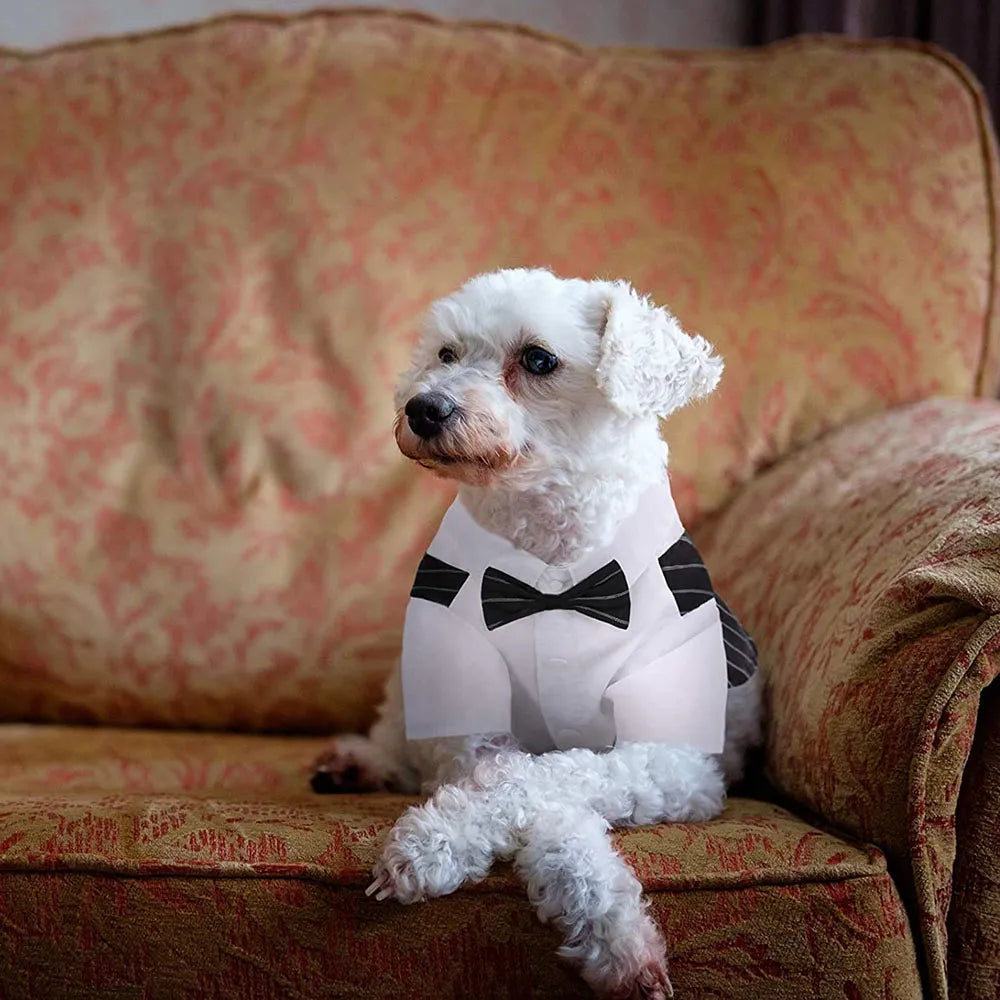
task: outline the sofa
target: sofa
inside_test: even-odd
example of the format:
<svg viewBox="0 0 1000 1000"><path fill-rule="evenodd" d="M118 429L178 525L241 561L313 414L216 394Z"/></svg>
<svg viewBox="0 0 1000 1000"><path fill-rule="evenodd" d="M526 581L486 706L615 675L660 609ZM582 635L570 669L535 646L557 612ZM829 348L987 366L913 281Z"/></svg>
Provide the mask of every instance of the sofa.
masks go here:
<svg viewBox="0 0 1000 1000"><path fill-rule="evenodd" d="M283 18L247 17L0 58L0 998L565 998L586 996L506 867L448 897L405 908L362 893L386 830L412 799L392 794L315 796L308 766L330 732L365 729L396 654L412 571L451 496L448 485L406 464L393 445L391 392L429 302L474 273L504 265L543 265L563 274L624 276L718 346L728 365L718 393L667 421L674 495L721 592L757 638L769 716L759 771L716 820L616 832L667 938L678 997L835 1000L988 1000L1000 992L1000 444L996 145L981 90L960 64L930 47L811 38L757 50L694 52L588 49L522 29L347 10Z"/></svg>

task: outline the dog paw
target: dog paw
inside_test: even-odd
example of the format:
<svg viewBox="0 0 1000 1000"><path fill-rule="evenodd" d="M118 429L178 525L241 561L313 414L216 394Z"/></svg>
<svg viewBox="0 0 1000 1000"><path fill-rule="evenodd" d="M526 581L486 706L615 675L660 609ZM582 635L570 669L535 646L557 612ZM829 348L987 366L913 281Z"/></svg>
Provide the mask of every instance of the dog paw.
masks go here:
<svg viewBox="0 0 1000 1000"><path fill-rule="evenodd" d="M669 977L667 961L664 956L651 957L643 965L634 976L624 979L617 979L610 985L602 985L596 982L591 982L595 994L603 1000L666 1000L675 994Z"/></svg>
<svg viewBox="0 0 1000 1000"><path fill-rule="evenodd" d="M348 735L334 738L315 759L310 783L313 791L324 794L337 793L357 793L377 791L387 786L374 761L375 754L369 741L365 737Z"/></svg>
<svg viewBox="0 0 1000 1000"><path fill-rule="evenodd" d="M469 865L457 858L453 844L456 834L431 803L409 808L392 828L380 858L373 870L373 881L365 893L379 900L392 899L407 904L454 892L470 875Z"/></svg>
<svg viewBox="0 0 1000 1000"><path fill-rule="evenodd" d="M592 939L581 972L584 979L602 1000L665 1000L675 994L669 977L665 943L659 931L648 915L644 915L639 923L627 928L621 927L616 934L603 940Z"/></svg>
<svg viewBox="0 0 1000 1000"><path fill-rule="evenodd" d="M666 1000L674 995L673 987L669 978L667 962L664 956L649 958L629 988L629 992L620 995L631 1000Z"/></svg>
<svg viewBox="0 0 1000 1000"><path fill-rule="evenodd" d="M373 880L365 892L366 896L373 897L378 901L392 900L405 905L424 901L436 894L426 885L418 866L407 860L382 858L373 869Z"/></svg>
<svg viewBox="0 0 1000 1000"><path fill-rule="evenodd" d="M377 901L392 899L402 904L407 905L437 896L448 894L459 886L446 879L442 879L442 859L432 859L422 856L423 852L419 850L402 851L397 843L388 846L373 870L373 880L366 890L366 896L374 896Z"/></svg>

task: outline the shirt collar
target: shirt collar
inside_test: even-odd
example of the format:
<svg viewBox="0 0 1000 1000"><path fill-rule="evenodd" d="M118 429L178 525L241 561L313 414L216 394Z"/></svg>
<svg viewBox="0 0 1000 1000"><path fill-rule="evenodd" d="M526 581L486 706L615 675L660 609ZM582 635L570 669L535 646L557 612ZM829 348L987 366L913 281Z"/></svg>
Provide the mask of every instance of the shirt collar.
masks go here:
<svg viewBox="0 0 1000 1000"><path fill-rule="evenodd" d="M634 512L622 522L609 544L590 551L573 563L559 567L570 576L570 586L578 583L613 559L619 561L630 587L650 564L684 533L668 483L664 482L648 489L641 497ZM493 566L532 586L536 586L543 573L551 567L543 560L482 527L474 518L460 499L456 498L442 520L441 527L427 551L446 562L480 576L487 566Z"/></svg>

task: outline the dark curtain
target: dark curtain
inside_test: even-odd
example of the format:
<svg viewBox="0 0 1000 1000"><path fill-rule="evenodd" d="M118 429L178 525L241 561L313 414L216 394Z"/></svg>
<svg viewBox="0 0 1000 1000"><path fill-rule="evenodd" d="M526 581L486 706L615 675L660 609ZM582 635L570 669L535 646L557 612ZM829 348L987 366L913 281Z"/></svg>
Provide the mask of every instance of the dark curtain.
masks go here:
<svg viewBox="0 0 1000 1000"><path fill-rule="evenodd" d="M978 76L987 93L995 121L1000 121L1000 0L751 0L754 13L750 19L751 43L760 44L801 33L830 32L859 37L904 37L933 42L957 56Z"/></svg>

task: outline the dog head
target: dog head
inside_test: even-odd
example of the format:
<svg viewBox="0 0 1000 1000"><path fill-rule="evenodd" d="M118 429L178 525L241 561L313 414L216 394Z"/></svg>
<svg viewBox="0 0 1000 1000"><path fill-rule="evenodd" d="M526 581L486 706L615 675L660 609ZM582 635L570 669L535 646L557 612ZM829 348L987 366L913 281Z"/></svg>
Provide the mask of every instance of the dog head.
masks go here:
<svg viewBox="0 0 1000 1000"><path fill-rule="evenodd" d="M669 312L637 294L628 283L558 278L546 270L511 269L474 277L457 292L433 304L410 367L396 388L396 440L403 454L441 475L478 486L499 481L528 483L533 475L557 468L592 469L633 421L655 422L690 401L714 390L724 366L703 338L686 334Z"/></svg>

